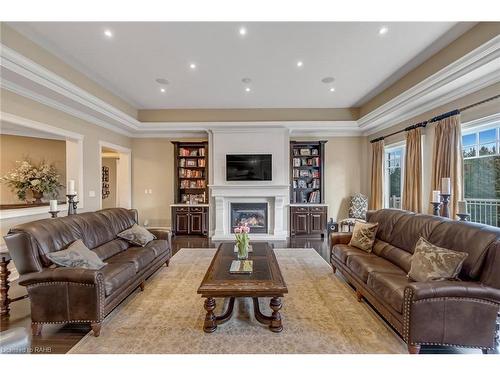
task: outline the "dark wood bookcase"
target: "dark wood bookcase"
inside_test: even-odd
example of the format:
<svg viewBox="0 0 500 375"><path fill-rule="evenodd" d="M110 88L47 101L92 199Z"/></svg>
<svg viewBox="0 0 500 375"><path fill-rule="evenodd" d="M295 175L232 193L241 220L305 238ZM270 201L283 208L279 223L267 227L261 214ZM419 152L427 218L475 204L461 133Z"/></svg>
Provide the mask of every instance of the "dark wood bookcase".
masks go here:
<svg viewBox="0 0 500 375"><path fill-rule="evenodd" d="M317 204L324 203L324 146L327 141L290 141L290 203Z"/></svg>
<svg viewBox="0 0 500 375"><path fill-rule="evenodd" d="M174 161L175 159L174 174L175 202L176 203L207 204L209 199L208 194L208 142L180 142L174 141Z"/></svg>

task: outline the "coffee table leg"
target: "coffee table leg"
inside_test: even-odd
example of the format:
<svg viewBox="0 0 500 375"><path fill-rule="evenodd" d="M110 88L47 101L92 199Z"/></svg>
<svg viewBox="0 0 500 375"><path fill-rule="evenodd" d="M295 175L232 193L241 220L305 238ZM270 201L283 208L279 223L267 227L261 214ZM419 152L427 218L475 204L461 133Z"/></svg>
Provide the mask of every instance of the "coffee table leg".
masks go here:
<svg viewBox="0 0 500 375"><path fill-rule="evenodd" d="M217 327L216 317L213 311L214 311L215 307L216 307L216 303L214 298L209 297L205 300L204 305L205 310L207 311L204 323L203 331L207 333L211 333L215 331Z"/></svg>
<svg viewBox="0 0 500 375"><path fill-rule="evenodd" d="M281 318L279 311L280 310L282 306L281 299L278 297L273 297L270 302L270 307L273 311L271 317L271 321L269 327L272 332L281 332L283 329Z"/></svg>
<svg viewBox="0 0 500 375"><path fill-rule="evenodd" d="M10 274L8 267L10 260L3 257L0 258L0 315L2 320L9 317L10 306L10 301L8 293L10 287L8 278Z"/></svg>

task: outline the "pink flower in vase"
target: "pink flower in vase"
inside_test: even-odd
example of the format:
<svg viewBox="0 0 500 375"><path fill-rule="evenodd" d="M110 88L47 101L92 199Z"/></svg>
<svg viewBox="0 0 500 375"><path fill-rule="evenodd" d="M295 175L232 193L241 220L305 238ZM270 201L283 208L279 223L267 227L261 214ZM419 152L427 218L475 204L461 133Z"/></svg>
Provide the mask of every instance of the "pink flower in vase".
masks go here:
<svg viewBox="0 0 500 375"><path fill-rule="evenodd" d="M241 229L243 233L248 233L250 232L250 228L246 225L244 225Z"/></svg>
<svg viewBox="0 0 500 375"><path fill-rule="evenodd" d="M238 234L242 233L242 231L240 227L236 227L234 230L234 233Z"/></svg>

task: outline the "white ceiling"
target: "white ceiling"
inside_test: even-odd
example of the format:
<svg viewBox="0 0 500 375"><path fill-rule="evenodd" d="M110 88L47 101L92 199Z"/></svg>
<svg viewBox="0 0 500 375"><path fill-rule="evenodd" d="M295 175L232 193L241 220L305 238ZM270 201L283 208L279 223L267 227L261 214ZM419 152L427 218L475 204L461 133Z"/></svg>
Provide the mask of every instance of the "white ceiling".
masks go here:
<svg viewBox="0 0 500 375"><path fill-rule="evenodd" d="M9 24L136 107L142 109L177 108L337 108L358 106L379 92L471 27L474 23L439 22L435 23L409 22L402 23L336 22L327 23L251 22L176 23L172 22L150 23L137 22L109 23L30 22ZM166 78L169 82L165 93L161 93L156 78ZM320 80L327 76L335 77L333 84L324 84ZM385 35L379 35L380 26L387 26L389 30ZM112 30L113 38L104 37L104 29ZM242 25L248 33L242 37L238 32ZM242 83L244 76L253 79L249 85ZM198 66L194 71L188 67L192 61ZM303 66L299 69L295 63L303 60ZM251 88L250 93L244 90L247 86ZM334 87L336 92L330 92L329 87Z"/></svg>

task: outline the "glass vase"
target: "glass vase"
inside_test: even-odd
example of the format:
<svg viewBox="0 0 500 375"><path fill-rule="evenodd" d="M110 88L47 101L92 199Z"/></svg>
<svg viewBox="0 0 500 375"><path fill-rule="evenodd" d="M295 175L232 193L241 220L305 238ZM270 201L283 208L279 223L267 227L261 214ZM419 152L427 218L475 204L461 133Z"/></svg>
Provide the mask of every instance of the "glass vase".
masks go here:
<svg viewBox="0 0 500 375"><path fill-rule="evenodd" d="M240 260L244 260L248 258L248 246L249 246L248 242L245 242L241 243L237 243L238 251L238 259Z"/></svg>

